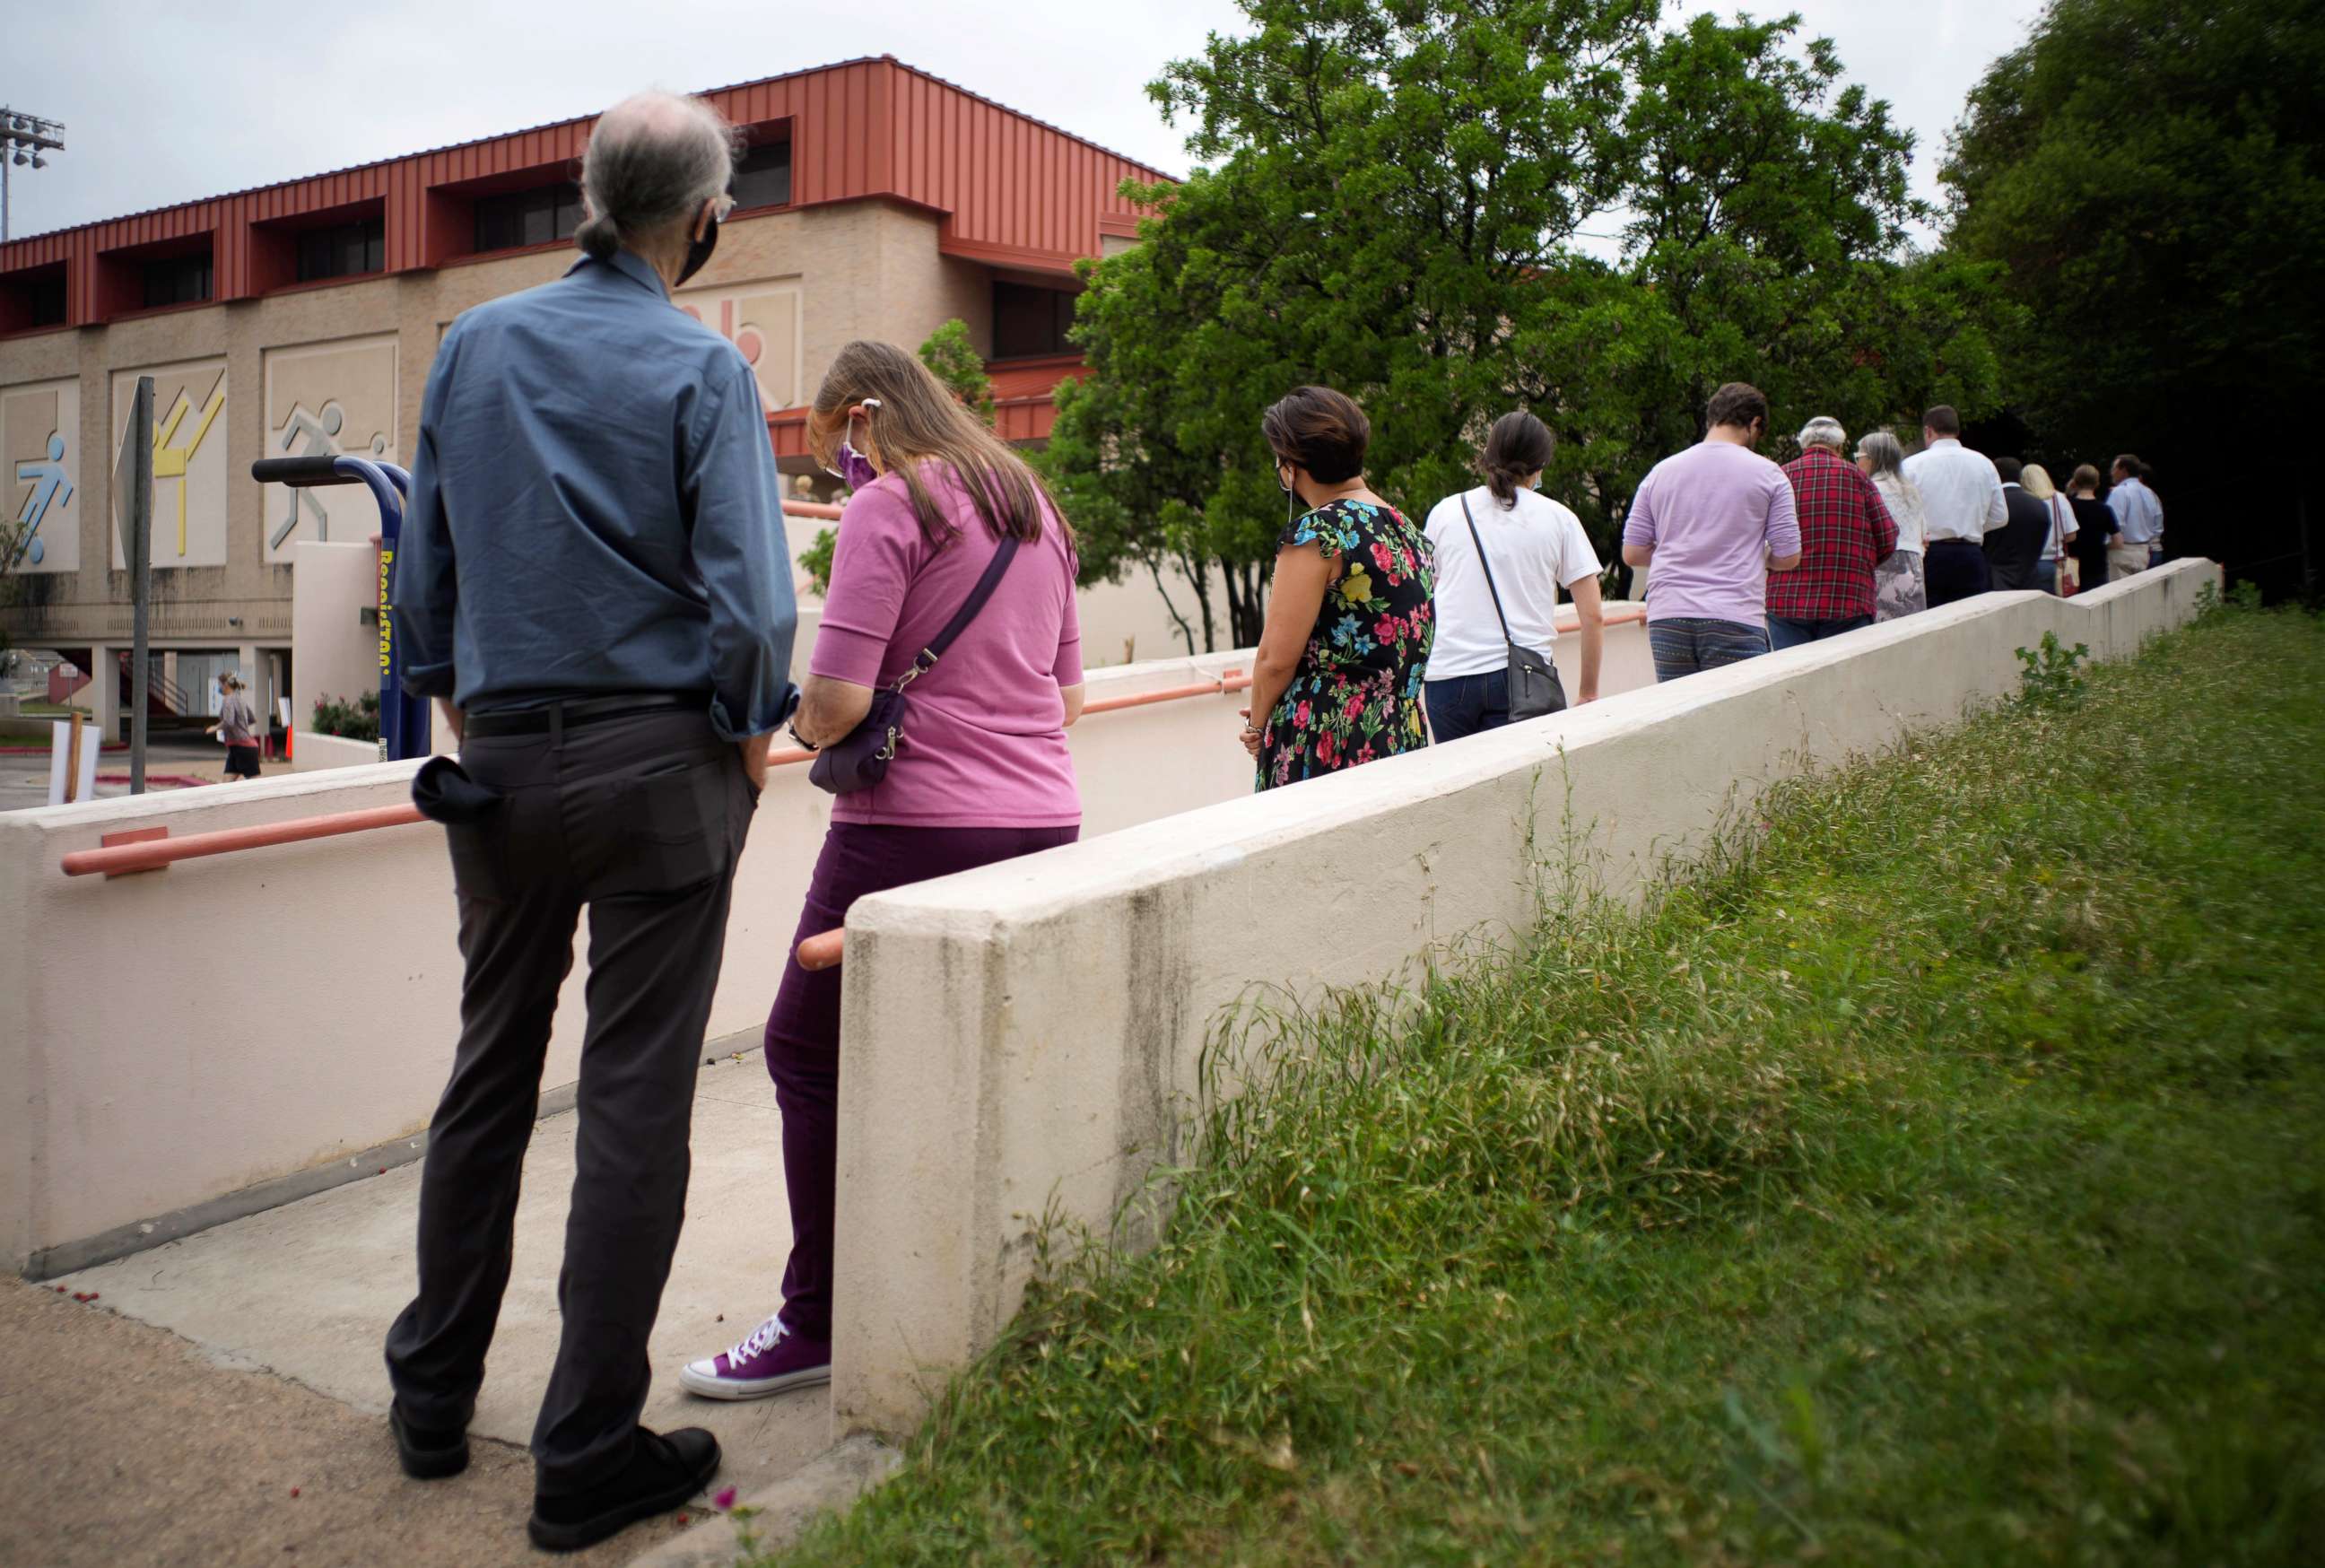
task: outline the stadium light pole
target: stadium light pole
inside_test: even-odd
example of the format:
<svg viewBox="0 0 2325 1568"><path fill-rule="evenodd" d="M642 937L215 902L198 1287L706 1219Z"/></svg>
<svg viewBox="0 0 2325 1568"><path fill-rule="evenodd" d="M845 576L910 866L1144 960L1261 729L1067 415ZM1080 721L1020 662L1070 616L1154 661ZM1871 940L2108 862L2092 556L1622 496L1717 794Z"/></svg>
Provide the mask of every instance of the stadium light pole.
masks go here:
<svg viewBox="0 0 2325 1568"><path fill-rule="evenodd" d="M9 172L11 164L39 169L48 166L43 153L65 150L61 134L67 127L62 124L0 107L0 242L5 242L10 236L9 200Z"/></svg>

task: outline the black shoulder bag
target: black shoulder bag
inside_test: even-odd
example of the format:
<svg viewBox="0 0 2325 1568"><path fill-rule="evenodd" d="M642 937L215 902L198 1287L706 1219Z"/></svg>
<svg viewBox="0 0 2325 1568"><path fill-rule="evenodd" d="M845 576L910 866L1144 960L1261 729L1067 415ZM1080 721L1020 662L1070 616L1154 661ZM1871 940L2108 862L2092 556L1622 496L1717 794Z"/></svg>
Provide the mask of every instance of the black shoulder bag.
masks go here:
<svg viewBox="0 0 2325 1568"><path fill-rule="evenodd" d="M1487 552L1464 494L1460 501L1503 633L1507 653L1508 714L1512 722L1544 716L1565 710L1567 702L1557 670L1549 656L1514 643L1498 594Z"/></svg>
<svg viewBox="0 0 2325 1568"><path fill-rule="evenodd" d="M933 667L990 599L1017 551L1020 541L1012 534L1004 538L984 573L950 621L891 686L875 690L866 717L843 738L819 751L810 771L811 783L829 793L842 795L871 788L881 783L900 745L909 709L904 693L910 683Z"/></svg>

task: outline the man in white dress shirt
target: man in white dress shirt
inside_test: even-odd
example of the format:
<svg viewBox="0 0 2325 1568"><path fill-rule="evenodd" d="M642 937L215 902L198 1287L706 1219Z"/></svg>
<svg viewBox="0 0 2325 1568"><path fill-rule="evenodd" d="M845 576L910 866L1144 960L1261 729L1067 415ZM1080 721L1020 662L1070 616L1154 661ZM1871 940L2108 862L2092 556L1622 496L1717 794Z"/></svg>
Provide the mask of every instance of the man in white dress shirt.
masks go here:
<svg viewBox="0 0 2325 1568"><path fill-rule="evenodd" d="M1904 459L1903 474L1921 493L1926 518L1925 571L1928 607L1931 608L1987 591L1991 585L1987 561L1982 547L1985 536L2006 524L2008 513L1999 472L1988 458L1961 445L1959 412L1948 404L1930 408L1924 415L1924 450Z"/></svg>
<svg viewBox="0 0 2325 1568"><path fill-rule="evenodd" d="M2134 454L2122 454L2112 464L2112 484L2105 503L2118 522L2118 535L2109 545L2110 578L2136 574L2154 563L2163 530L2163 515L2161 501L2144 482L2144 464Z"/></svg>

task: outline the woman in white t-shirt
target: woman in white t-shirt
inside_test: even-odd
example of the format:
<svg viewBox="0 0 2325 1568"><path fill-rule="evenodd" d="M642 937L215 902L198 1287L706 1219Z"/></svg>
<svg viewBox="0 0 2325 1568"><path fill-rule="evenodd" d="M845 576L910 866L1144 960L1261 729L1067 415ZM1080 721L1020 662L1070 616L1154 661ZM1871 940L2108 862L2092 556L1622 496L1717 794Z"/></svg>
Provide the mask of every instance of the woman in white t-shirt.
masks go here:
<svg viewBox="0 0 2325 1568"><path fill-rule="evenodd" d="M1437 631L1426 672L1425 699L1433 738L1440 744L1509 723L1508 645L1511 642L1548 656L1557 635L1555 611L1560 586L1565 587L1580 619L1580 669L1575 704L1596 700L1603 646L1598 560L1574 512L1534 491L1552 452L1552 437L1537 417L1521 410L1504 415L1493 424L1479 466L1487 484L1440 501L1425 524L1437 564L1434 606Z"/></svg>

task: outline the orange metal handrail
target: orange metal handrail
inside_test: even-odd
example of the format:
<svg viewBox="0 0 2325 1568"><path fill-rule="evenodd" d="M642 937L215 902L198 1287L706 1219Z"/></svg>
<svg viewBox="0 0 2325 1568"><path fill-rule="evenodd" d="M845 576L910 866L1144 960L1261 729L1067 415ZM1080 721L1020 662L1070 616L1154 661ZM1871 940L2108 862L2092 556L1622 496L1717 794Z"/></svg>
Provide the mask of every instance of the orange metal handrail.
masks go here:
<svg viewBox="0 0 2325 1568"><path fill-rule="evenodd" d="M160 869L178 861L420 822L425 820L413 805L399 804L185 836L144 840L69 852L61 858L60 868L66 876L114 876ZM1087 705L1085 716L1184 698L1239 691L1250 683L1240 671L1228 671L1221 680L1105 700ZM811 760L815 754L800 748L771 754L769 767L798 765Z"/></svg>
<svg viewBox="0 0 2325 1568"><path fill-rule="evenodd" d="M175 861L418 822L424 820L414 806L405 803L249 827L217 830L174 839L155 839L69 852L60 859L65 876L115 875L161 868Z"/></svg>
<svg viewBox="0 0 2325 1568"><path fill-rule="evenodd" d="M60 865L66 876L115 876L160 869L178 861L416 823L425 820L412 804L398 804L256 826L224 830L179 838L150 838L66 853ZM1252 679L1240 669L1229 669L1218 679L1096 700L1084 707L1084 717L1201 696L1230 694L1249 688ZM838 962L838 932L828 932L801 945L801 961L807 968L824 967ZM1605 624L1616 626L1645 619L1644 608L1626 605L1605 612ZM801 748L771 754L769 766L792 765L810 761L815 754ZM829 939L831 949L828 964L807 964L808 947ZM838 509L815 504L785 502L787 512L818 505L814 516Z"/></svg>

